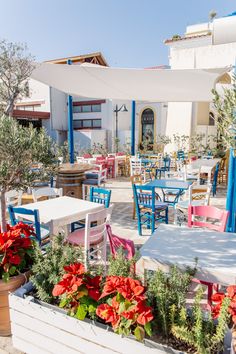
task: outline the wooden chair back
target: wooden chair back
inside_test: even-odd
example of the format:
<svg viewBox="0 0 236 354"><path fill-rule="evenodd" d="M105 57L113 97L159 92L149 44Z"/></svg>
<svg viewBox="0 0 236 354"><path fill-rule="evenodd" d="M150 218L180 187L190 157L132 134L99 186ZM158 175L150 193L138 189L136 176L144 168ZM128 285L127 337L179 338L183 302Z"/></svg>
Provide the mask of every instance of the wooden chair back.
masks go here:
<svg viewBox="0 0 236 354"><path fill-rule="evenodd" d="M225 210L222 210L212 206L197 206L189 205L188 210L188 226L190 227L194 227L194 226L206 228L217 231L222 232L224 232L226 228L227 221L229 214L229 212ZM195 221L195 217L201 218Z"/></svg>

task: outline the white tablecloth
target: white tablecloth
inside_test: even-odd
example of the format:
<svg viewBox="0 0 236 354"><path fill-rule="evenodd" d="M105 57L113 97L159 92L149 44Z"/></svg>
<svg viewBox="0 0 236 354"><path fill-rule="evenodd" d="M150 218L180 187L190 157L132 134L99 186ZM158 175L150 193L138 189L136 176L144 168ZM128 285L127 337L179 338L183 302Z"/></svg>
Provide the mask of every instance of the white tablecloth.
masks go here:
<svg viewBox="0 0 236 354"><path fill-rule="evenodd" d="M95 212L103 209L104 205L87 201L80 199L64 196L63 197L55 198L25 205L21 207L28 209L36 209L39 211L40 221L43 224L49 224L51 234L56 234L59 228L66 226L70 224L79 220L85 219L88 213ZM25 219L32 220L32 216L23 215Z"/></svg>
<svg viewBox="0 0 236 354"><path fill-rule="evenodd" d="M236 234L211 231L199 228L180 227L172 225L160 225L157 229L140 250L141 259L138 262L137 268L141 274L144 268L153 270L159 268L169 271L168 270L170 264L176 264L181 267L194 265L194 258L198 257L198 270L197 277L202 280L218 283L226 285L232 284L236 284Z"/></svg>
<svg viewBox="0 0 236 354"><path fill-rule="evenodd" d="M212 170L221 159L216 158L214 159L198 159L191 162L190 166L194 169L196 168L197 169L201 168L201 172L204 172L204 168L206 168L206 170L209 170L210 167Z"/></svg>

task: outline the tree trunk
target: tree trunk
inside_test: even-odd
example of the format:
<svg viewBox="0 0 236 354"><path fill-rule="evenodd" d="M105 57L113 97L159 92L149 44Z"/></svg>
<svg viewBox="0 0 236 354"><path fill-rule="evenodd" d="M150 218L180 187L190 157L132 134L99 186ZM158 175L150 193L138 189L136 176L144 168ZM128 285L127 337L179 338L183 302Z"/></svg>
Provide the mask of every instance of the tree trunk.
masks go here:
<svg viewBox="0 0 236 354"><path fill-rule="evenodd" d="M6 204L5 195L5 191L1 191L1 232L3 232L7 231L6 212Z"/></svg>

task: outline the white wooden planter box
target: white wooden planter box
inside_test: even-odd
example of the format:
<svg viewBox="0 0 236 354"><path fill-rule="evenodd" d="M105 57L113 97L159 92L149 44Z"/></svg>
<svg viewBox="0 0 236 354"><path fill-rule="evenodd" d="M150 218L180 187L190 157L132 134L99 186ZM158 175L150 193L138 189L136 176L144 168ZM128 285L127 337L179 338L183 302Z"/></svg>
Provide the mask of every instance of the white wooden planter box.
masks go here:
<svg viewBox="0 0 236 354"><path fill-rule="evenodd" d="M163 346L148 340L143 344L131 338L124 338L112 332L109 327L87 320L81 321L66 315L65 311L54 306L39 302L31 296L26 295L32 288L31 282L27 284L19 289L14 293L9 295L10 311L13 345L16 348L28 354L44 354L48 353L63 354L73 354L77 353L96 354L110 354L114 353L125 354L144 354L181 353L169 348L164 348Z"/></svg>

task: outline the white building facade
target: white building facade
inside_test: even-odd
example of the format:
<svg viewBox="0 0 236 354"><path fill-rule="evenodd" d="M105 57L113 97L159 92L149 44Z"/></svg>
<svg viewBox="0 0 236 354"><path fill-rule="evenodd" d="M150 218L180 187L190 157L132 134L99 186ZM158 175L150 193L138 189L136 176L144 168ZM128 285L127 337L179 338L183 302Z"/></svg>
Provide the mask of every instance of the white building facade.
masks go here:
<svg viewBox="0 0 236 354"><path fill-rule="evenodd" d="M171 39L166 40L165 44L169 46L169 64L172 69L210 69L226 67L235 65L236 55L236 16L227 16L227 17L216 19L213 22L187 26L185 35L182 37L176 35ZM199 133L203 133L206 137L212 134L216 134L216 129L213 118L215 114L213 104L209 102L182 102L178 103L169 101L168 108L166 130L166 135L180 134L191 135ZM222 91L222 84L230 84L233 68L231 73L225 75L216 87L217 90ZM170 145L168 148L171 149Z"/></svg>

